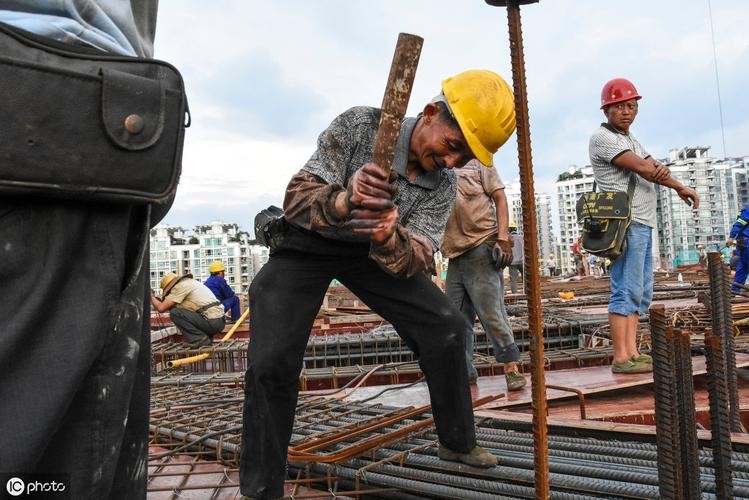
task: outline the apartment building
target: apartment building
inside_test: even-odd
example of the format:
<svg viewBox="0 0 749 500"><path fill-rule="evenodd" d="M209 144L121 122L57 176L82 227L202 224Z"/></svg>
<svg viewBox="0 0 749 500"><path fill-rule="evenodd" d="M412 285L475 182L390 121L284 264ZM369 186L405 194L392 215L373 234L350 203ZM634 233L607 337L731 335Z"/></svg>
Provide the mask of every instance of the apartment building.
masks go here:
<svg viewBox="0 0 749 500"><path fill-rule="evenodd" d="M552 231L552 220L551 197L546 193L536 193L535 196L537 235L539 258L546 260L555 250L554 239ZM505 192L508 204L510 225L515 225L520 233L523 233L523 223L520 181L517 179L505 186Z"/></svg>
<svg viewBox="0 0 749 500"><path fill-rule="evenodd" d="M580 196L593 191L593 170L591 166L579 167L575 165L570 165L567 171L559 175L555 185L557 201L559 229L560 233L559 245L558 266L564 273L574 272L574 265L572 257L572 246L580 234L581 229L577 222L576 203Z"/></svg>
<svg viewBox="0 0 749 500"><path fill-rule="evenodd" d="M670 269L679 265L692 264L698 261L697 245L702 244L709 251L718 251L722 248L739 211L749 202L749 181L747 173L749 157L739 158L716 159L709 155L710 146L694 146L670 150L668 159L660 160L668 165L674 178L696 190L700 200L700 209L694 210L683 202L673 189L658 188L658 237L660 264L665 269Z"/></svg>
<svg viewBox="0 0 749 500"><path fill-rule="evenodd" d="M159 290L160 280L167 272L174 272L180 275L190 273L199 281L204 281L210 276L209 267L214 260L221 260L226 268L225 277L227 282L237 294L246 292L250 282L268 259L268 248L254 244L247 233L242 231L237 224L217 222L204 225L198 225L188 232L184 228L165 225L159 225L151 230L150 275L151 288Z"/></svg>

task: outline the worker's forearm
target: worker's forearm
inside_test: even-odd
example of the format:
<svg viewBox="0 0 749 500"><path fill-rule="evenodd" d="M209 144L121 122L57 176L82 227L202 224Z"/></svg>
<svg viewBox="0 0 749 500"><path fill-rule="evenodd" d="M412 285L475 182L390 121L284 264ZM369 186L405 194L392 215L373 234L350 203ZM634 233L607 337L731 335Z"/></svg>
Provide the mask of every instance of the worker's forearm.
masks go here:
<svg viewBox="0 0 749 500"><path fill-rule="evenodd" d="M504 189L496 190L492 195L495 203L496 216L498 235L498 239L507 241L510 239L509 232L509 209L506 196Z"/></svg>

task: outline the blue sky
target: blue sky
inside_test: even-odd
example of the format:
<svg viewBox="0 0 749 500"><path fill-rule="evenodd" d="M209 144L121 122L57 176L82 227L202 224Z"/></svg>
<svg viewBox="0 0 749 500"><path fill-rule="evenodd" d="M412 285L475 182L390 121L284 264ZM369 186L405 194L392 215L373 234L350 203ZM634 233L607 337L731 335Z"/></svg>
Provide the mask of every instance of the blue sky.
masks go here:
<svg viewBox="0 0 749 500"><path fill-rule="evenodd" d="M216 220L235 222L250 231L254 214L271 203L280 205L287 182L313 152L317 136L338 113L354 105L380 105L398 32L420 34L425 40L408 114L415 115L439 90L441 79L466 69L487 67L511 79L506 9L488 6L483 0L228 0L160 0L155 56L178 66L185 80L193 120L186 136L182 178L174 206L163 222L187 227ZM654 157L666 157L671 148L709 144L712 156L723 157L723 151L707 0L631 0L625 3L596 0L545 0L521 7L536 189L552 194L555 177L572 164L587 165L587 139L603 117L598 107L602 84L615 76L632 79L643 97L633 132ZM745 0L711 0L727 156L749 156L749 100L744 96L749 77L749 3ZM512 138L494 157L501 177L509 182L518 176L516 140Z"/></svg>

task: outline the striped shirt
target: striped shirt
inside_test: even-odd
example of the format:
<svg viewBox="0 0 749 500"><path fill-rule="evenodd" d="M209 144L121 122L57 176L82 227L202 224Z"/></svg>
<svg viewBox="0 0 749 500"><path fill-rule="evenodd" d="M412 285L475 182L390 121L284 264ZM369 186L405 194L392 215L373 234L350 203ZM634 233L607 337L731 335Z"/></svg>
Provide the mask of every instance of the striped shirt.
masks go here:
<svg viewBox="0 0 749 500"><path fill-rule="evenodd" d="M623 134L604 122L591 136L589 144L589 155L598 191L627 191L630 178L634 176L636 183L631 205L632 209L632 220L651 227L656 227L656 213L657 197L655 185L639 175L624 168L614 165L613 161L622 154L629 151L644 159L651 156L635 138L631 133Z"/></svg>

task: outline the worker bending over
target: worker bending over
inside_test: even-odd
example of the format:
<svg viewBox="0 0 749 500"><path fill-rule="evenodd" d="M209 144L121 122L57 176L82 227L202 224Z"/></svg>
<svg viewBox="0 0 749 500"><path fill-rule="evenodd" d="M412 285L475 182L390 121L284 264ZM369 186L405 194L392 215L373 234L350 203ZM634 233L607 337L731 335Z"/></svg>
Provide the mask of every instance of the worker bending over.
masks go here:
<svg viewBox="0 0 749 500"><path fill-rule="evenodd" d="M495 466L497 457L477 446L464 349L465 319L426 273L434 268L433 253L438 249L456 193L456 177L452 170L475 158L491 166L493 155L515 130L513 95L505 80L491 71L471 70L446 79L438 96L416 117L402 121L391 174L370 161L382 110L369 107L354 107L340 114L319 136L316 151L288 185L284 202L287 229L282 241L250 286L250 308L253 312L252 333L245 383L244 422L240 466L241 493L252 498L281 498L286 471L287 451L293 427L301 366L310 331L331 280L337 279L392 325L417 356L427 380L439 443L439 457L481 467Z"/></svg>
<svg viewBox="0 0 749 500"><path fill-rule="evenodd" d="M211 346L212 342L212 336L222 331L225 325L225 315L223 307L210 290L203 284L195 280L190 274L180 277L170 271L161 280L162 298L158 299L152 292L151 299L152 307L161 313L169 311L171 319L180 331L191 347Z"/></svg>

